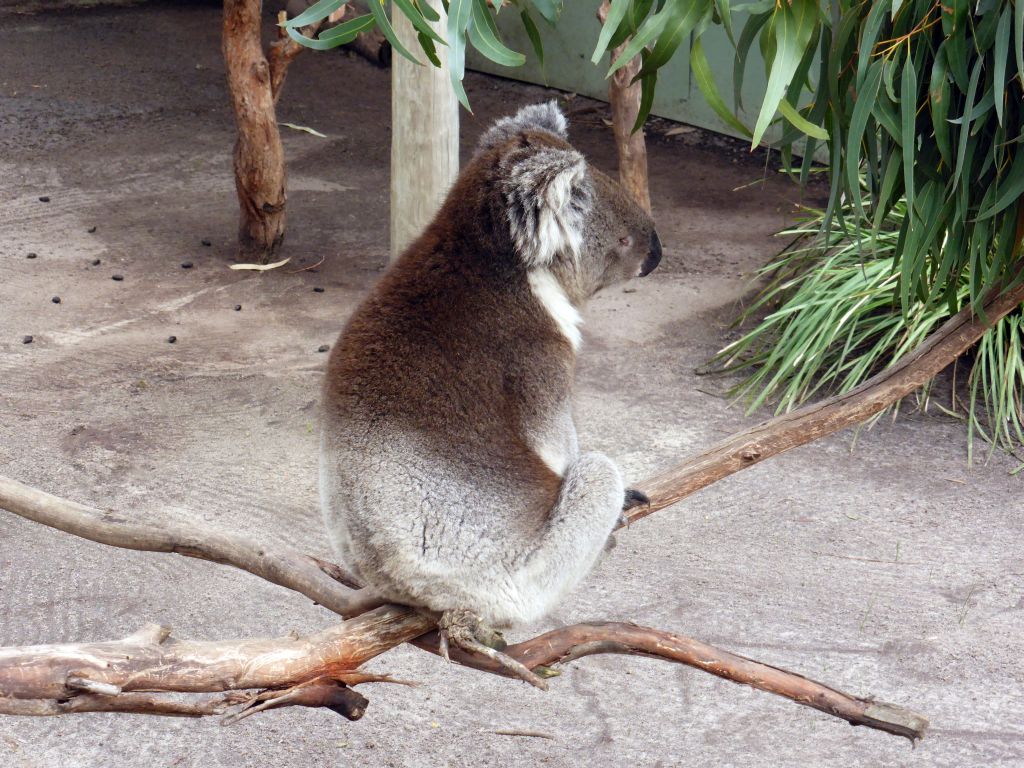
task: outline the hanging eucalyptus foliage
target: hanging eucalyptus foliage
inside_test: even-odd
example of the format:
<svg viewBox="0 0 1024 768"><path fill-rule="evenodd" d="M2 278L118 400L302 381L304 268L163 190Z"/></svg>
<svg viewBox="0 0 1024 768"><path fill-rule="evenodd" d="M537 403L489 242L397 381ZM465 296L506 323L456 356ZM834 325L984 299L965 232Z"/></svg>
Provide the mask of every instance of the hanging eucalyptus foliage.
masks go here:
<svg viewBox="0 0 1024 768"><path fill-rule="evenodd" d="M829 158L832 185L823 227L847 226L840 202L851 200L859 212L852 225L859 227L864 217L873 222L873 236L896 201L904 200L907 211L894 253L899 280L896 289L905 316L915 304L943 302L954 312L966 279L969 300L979 308L988 289L1022 279L1018 264L1022 227L1021 196L1024 191L1022 103L1024 76L1024 0L900 0L870 1L766 0L732 5L730 0L613 0L592 57L597 64L610 49L626 45L610 66L609 75L639 54L642 101L637 128L650 112L659 70L676 55L688 55L694 80L711 106L727 123L759 145L770 125L780 120L783 130L777 146L788 160L801 150L800 179L806 181L817 149L824 144ZM427 24L439 17L427 0L393 0L392 13L404 13L416 28L423 54L437 64L436 45L447 45L453 86L463 106L470 107L462 82L467 44L498 64L517 67L525 58L501 43L493 18L503 3L484 0L441 0L448 16L444 39ZM750 51L756 40L766 67L767 85L752 128L740 121L719 93L701 39L712 23L722 25L735 46L734 90L739 95ZM297 30L339 9L343 0L322 0L285 25L290 36L307 46L326 49L350 41L360 32L376 24L401 56L417 59L396 37L382 2L369 2L370 13L341 23L311 40ZM531 10L555 24L562 8L557 0L515 0L537 55L543 55ZM871 249L874 237L856 240Z"/></svg>
<svg viewBox="0 0 1024 768"><path fill-rule="evenodd" d="M428 22L438 22L441 16L426 0L392 0L392 13L399 12L409 19L415 29L422 52L433 66L440 66L436 45L446 45L452 86L461 104L470 111L470 104L463 85L467 44L471 45L484 56L502 66L517 67L525 63L525 56L508 48L501 40L493 16L501 10L502 2L491 4L486 0L441 0L447 16L446 37L440 36ZM326 18L344 4L346 0L320 0L301 14L285 22L283 26L290 37L304 46L320 50L330 49L353 41L357 35L376 25L397 53L418 64L423 64L396 36L384 3L379 0L369 0L368 5L370 12L341 23L320 33L315 39L302 34L300 28ZM513 0L536 54L543 61L540 36L531 12L531 8L552 25L558 20L562 6L561 0Z"/></svg>
<svg viewBox="0 0 1024 768"><path fill-rule="evenodd" d="M915 305L943 302L956 312L966 279L969 300L979 309L988 289L1022 279L1019 262L1022 220L1020 201L1024 188L1022 104L1024 76L1024 0L981 0L973 5L963 0L888 0L881 2L774 0L730 6L728 0L613 0L608 26L603 31L593 58L633 34L632 41L611 67L613 71L638 52L644 58L643 87L653 93L658 70L680 46L688 47L694 80L718 115L759 144L772 121L782 120L783 132L777 146L790 161L795 147L801 148L800 179L806 181L816 149L824 142L830 159L831 191L823 227L845 226L841 202L851 200L859 211L851 226L859 227L864 215L873 225L868 237L855 240L871 250L882 222L899 200L907 206L893 254L899 280L895 288L905 317ZM751 46L758 42L769 80L753 128L749 130L728 110L710 74L699 37L713 20L722 24L736 46L735 89L739 94ZM750 14L742 24L734 27L734 14Z"/></svg>
<svg viewBox="0 0 1024 768"><path fill-rule="evenodd" d="M805 184L817 157L828 156L830 191L827 206L815 217L818 236L807 249L783 260L787 265L760 300L782 305L724 355L752 372L742 387L756 405L774 394L788 408L829 382L846 389L909 350L937 321L970 302L979 312L989 293L1024 281L1021 246L1024 228L1024 0L758 0L733 5L732 0L612 0L591 59L597 66L609 51L624 46L608 67L608 76L639 55L642 98L635 131L649 115L661 68L677 55L688 55L693 80L718 116L757 147L773 124L780 129L775 144L791 173ZM468 109L462 80L467 43L498 64L515 67L524 57L501 44L493 19L502 0L442 0L449 17L444 41L425 22L438 17L426 0L393 0L394 10L411 18L425 54L436 63L437 44L448 44L453 87ZM971 424L978 387L993 418L992 434L1005 444L1024 438L1024 342L1020 317L1015 314L995 327L979 349L987 368L972 377ZM395 38L381 3L370 0L372 13L325 31L316 41L301 37L296 29L335 10L342 0L322 0L288 25L291 37L314 47L333 47L376 23L402 56L414 57ZM734 110L720 93L704 50L704 32L720 24L734 47ZM736 114L749 56L756 42L768 81L751 127ZM554 0L513 0L538 57L543 55L531 10L555 24L562 5Z"/></svg>

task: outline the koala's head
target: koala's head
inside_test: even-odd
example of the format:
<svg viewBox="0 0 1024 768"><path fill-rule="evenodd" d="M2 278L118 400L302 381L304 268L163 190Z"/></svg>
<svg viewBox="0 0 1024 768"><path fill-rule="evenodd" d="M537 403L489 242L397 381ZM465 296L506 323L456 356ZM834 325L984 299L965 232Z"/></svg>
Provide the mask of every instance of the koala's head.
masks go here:
<svg viewBox="0 0 1024 768"><path fill-rule="evenodd" d="M528 269L549 269L575 301L582 301L603 287L652 272L661 260L662 248L652 219L617 182L587 164L584 158L567 143L566 119L554 102L524 107L514 116L501 119L480 138L479 153L496 152L497 173L496 180L516 257Z"/></svg>

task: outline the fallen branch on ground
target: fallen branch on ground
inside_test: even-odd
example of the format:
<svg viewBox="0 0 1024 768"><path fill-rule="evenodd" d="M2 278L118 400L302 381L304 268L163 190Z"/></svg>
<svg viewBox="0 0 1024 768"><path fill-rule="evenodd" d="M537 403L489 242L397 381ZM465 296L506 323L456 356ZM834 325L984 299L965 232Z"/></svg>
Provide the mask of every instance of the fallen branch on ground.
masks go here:
<svg viewBox="0 0 1024 768"><path fill-rule="evenodd" d="M166 631L153 626L118 642L0 649L0 713L30 715L101 711L189 715L219 714L234 703L243 706L231 719L277 705L326 706L354 719L365 709L365 700L346 685L373 680L354 671L359 665L405 641L437 653L433 619L405 607L385 606L363 613L380 601L349 588L355 584L342 569L285 547L211 530L197 524L153 526L134 523L0 477L0 507L32 520L101 543L138 550L172 552L234 566L301 593L342 615L362 615L304 639L245 640L204 643L167 640ZM633 520L673 504L698 489L764 459L866 419L922 385L976 341L988 326L966 309L948 321L910 357L847 394L767 422L726 441L691 460L639 484L652 500L650 506L632 511ZM647 656L685 664L786 697L849 721L913 739L923 737L928 720L910 710L848 695L802 677L678 635L627 624L584 624L559 629L507 649L507 653L534 670L596 653L621 653ZM993 322L1024 302L1023 285L986 304L987 321ZM488 660L455 652L454 660L484 671L501 674ZM181 692L205 695L185 702L173 697Z"/></svg>

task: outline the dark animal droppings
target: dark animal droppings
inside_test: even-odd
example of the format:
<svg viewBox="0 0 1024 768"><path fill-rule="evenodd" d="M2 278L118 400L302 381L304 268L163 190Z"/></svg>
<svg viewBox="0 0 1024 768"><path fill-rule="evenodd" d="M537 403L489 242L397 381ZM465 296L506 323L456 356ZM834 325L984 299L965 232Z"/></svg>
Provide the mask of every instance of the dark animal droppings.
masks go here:
<svg viewBox="0 0 1024 768"><path fill-rule="evenodd" d="M201 239L201 244L206 247L210 247L212 244L210 240L206 239Z"/></svg>
<svg viewBox="0 0 1024 768"><path fill-rule="evenodd" d="M190 269L194 266L192 262L182 262L180 266L184 269Z"/></svg>
<svg viewBox="0 0 1024 768"><path fill-rule="evenodd" d="M28 252L30 253L26 254L26 258L31 259L35 259L38 255L34 252Z"/></svg>
<svg viewBox="0 0 1024 768"><path fill-rule="evenodd" d="M50 197L46 196L40 196L39 199L40 202L46 203L50 202Z"/></svg>
<svg viewBox="0 0 1024 768"><path fill-rule="evenodd" d="M242 305L238 304L239 305L235 305L234 310L235 311L241 311L242 307Z"/></svg>
<svg viewBox="0 0 1024 768"><path fill-rule="evenodd" d="M317 351L320 353L324 353L330 350L330 346L325 344L320 346Z"/></svg>
<svg viewBox="0 0 1024 768"><path fill-rule="evenodd" d="M51 298L51 302L55 304L60 304L62 299L58 296L54 296Z"/></svg>
<svg viewBox="0 0 1024 768"><path fill-rule="evenodd" d="M32 344L34 339L32 335L25 335L22 340L23 344Z"/></svg>
<svg viewBox="0 0 1024 768"><path fill-rule="evenodd" d="M172 335L167 338L167 343L172 344L176 343L177 339L177 337L173 335Z"/></svg>
<svg viewBox="0 0 1024 768"><path fill-rule="evenodd" d="M319 293L323 293L325 289L322 287L313 287L313 291Z"/></svg>
<svg viewBox="0 0 1024 768"><path fill-rule="evenodd" d="M92 265L94 266L98 266L101 264L101 260L99 259L95 259L92 261Z"/></svg>
<svg viewBox="0 0 1024 768"><path fill-rule="evenodd" d="M123 281L124 279L123 275L117 274L113 275L112 276L112 280L117 281Z"/></svg>
<svg viewBox="0 0 1024 768"><path fill-rule="evenodd" d="M89 234L90 233L94 233L97 231L97 227L95 225L87 230Z"/></svg>

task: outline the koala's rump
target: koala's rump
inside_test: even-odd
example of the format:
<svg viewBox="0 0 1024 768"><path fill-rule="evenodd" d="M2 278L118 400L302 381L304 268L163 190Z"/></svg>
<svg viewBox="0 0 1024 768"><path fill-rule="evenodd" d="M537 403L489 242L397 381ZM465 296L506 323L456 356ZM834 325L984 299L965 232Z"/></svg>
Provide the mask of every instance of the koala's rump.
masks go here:
<svg viewBox="0 0 1024 768"><path fill-rule="evenodd" d="M470 608L498 626L522 620L531 601L520 590L516 574L543 531L558 485L550 497L499 456L442 449L414 431L378 424L361 438L352 424L339 434L348 434L349 440L324 439L321 473L325 522L334 547L345 564L370 587L390 600L440 610Z"/></svg>

